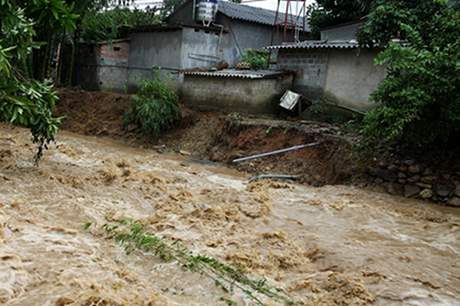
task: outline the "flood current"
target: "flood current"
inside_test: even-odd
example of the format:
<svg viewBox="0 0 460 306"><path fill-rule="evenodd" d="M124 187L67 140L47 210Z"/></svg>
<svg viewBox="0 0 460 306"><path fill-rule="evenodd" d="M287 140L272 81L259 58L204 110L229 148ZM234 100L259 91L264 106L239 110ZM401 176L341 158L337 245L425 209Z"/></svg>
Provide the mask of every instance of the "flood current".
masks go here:
<svg viewBox="0 0 460 306"><path fill-rule="evenodd" d="M328 186L317 188L288 181L264 180L248 183L249 175L224 167L193 162L188 156L160 154L157 150L137 149L123 143L62 132L56 136L57 146L51 145L36 168L33 161L34 150L28 130L0 125L0 304L13 305L228 305L258 305L242 291L225 292L210 279L182 268L175 262L166 262L151 252L134 251L129 255L111 239L101 234L100 225L128 218L141 221L151 233L185 245L191 252L212 257L226 264L234 264L244 269L249 278L265 278L268 284L285 289L295 300L310 305L460 305L460 210L350 186ZM260 301L267 305L283 305L283 303L261 296ZM94 225L84 230L82 225L89 222Z"/></svg>

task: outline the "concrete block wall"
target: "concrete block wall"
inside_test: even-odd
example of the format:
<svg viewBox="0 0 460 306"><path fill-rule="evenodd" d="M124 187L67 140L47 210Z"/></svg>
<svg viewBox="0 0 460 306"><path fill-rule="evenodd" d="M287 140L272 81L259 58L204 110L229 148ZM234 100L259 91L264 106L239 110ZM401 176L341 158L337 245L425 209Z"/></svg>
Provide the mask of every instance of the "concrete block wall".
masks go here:
<svg viewBox="0 0 460 306"><path fill-rule="evenodd" d="M274 114L278 111L279 100L286 90L291 88L292 80L292 75L286 75L278 78L252 79L237 77L216 77L185 75L182 94L182 98L188 106L206 110L222 110L233 111L248 114Z"/></svg>
<svg viewBox="0 0 460 306"><path fill-rule="evenodd" d="M295 73L292 90L301 93L311 100L318 100L322 98L324 93L324 88L326 76L328 56L328 53L324 52L318 52L318 50L296 49L280 49L277 66L278 69L294 71Z"/></svg>
<svg viewBox="0 0 460 306"><path fill-rule="evenodd" d="M136 93L136 84L140 81L136 77L140 76L148 78L155 78L158 67L161 67L162 74L167 71L174 72L183 68L181 61L182 39L182 29L178 28L167 29L150 32L135 32L130 35L131 43L129 56L128 79L128 93ZM163 80L168 82L178 94L181 83L181 78L176 74L173 75L177 82L169 82L169 79L162 77Z"/></svg>
<svg viewBox="0 0 460 306"><path fill-rule="evenodd" d="M184 28L181 47L181 53L180 57L181 67L185 69L190 68L204 68L208 69L213 67L218 62L222 60L222 51L219 47L220 36L220 32L200 29ZM225 39L229 34L223 34Z"/></svg>

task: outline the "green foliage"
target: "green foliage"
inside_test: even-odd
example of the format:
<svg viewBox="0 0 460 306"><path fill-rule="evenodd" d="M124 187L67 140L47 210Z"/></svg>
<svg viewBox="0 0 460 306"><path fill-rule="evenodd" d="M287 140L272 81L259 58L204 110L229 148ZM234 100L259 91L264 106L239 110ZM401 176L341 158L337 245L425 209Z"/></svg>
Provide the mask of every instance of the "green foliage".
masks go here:
<svg viewBox="0 0 460 306"><path fill-rule="evenodd" d="M312 39L320 39L320 29L352 21L358 20L369 12L369 6L368 1L362 0L344 0L340 1L328 0L316 0L316 3L310 4L307 8L307 14Z"/></svg>
<svg viewBox="0 0 460 306"><path fill-rule="evenodd" d="M38 162L48 144L54 140L54 135L58 130L58 126L63 118L53 118L52 111L58 98L56 93L51 86L43 82L49 75L52 61L57 43L64 40L70 32L78 33L77 29L79 15L74 12L84 15L88 11L100 9L104 6L130 2L121 0L83 0L79 1L63 0L1 0L0 8L0 120L8 120L12 124L20 124L31 128L32 141L37 144L37 152L34 160ZM74 35L75 41L78 41L78 35Z"/></svg>
<svg viewBox="0 0 460 306"><path fill-rule="evenodd" d="M48 75L49 70L54 53L54 47L61 38L72 31L76 28L75 21L79 16L72 13L75 3L75 1L68 5L65 0L25 0L22 6L25 10L25 15L34 21L39 26L35 26L36 31L34 41L39 42L42 47L34 50L33 54L34 60L29 63L31 75L42 82Z"/></svg>
<svg viewBox="0 0 460 306"><path fill-rule="evenodd" d="M401 140L415 147L451 142L458 145L458 138L460 129L460 12L448 6L430 1L420 1L420 10L424 9L431 13L428 17L425 11L420 13L421 15L408 18L406 22L415 21L415 25L401 22L399 26L409 43L405 45L389 41L388 48L380 53L376 59L376 63L380 65L387 65L387 76L371 96L371 100L381 102L380 106L374 108L366 114L361 131L363 138L358 147L365 152L371 152L378 142L384 141ZM421 16L427 19L422 22L423 29L419 29ZM380 40L386 41L387 37Z"/></svg>
<svg viewBox="0 0 460 306"><path fill-rule="evenodd" d="M43 148L48 148L47 145L54 140L54 135L59 130L58 126L64 117L54 118L52 112L55 107L55 102L58 98L56 92L52 90L52 85L47 85L34 79L22 82L17 82L13 81L5 86L0 87L0 120L9 120L11 124L19 124L25 126L30 127L32 134L32 142L38 144L35 160L37 162L42 157Z"/></svg>
<svg viewBox="0 0 460 306"><path fill-rule="evenodd" d="M265 136L268 137L270 135L271 131L273 128L273 126L269 126L265 132Z"/></svg>
<svg viewBox="0 0 460 306"><path fill-rule="evenodd" d="M142 78L138 84L139 92L132 96L133 103L133 108L125 113L124 120L126 124L132 123L140 125L143 133L154 137L158 137L161 131L169 129L174 121L180 117L180 107L178 95L172 89L169 84L161 79L160 75L161 71L157 70L153 79ZM164 73L165 78L169 76L172 81L173 80L168 73Z"/></svg>
<svg viewBox="0 0 460 306"><path fill-rule="evenodd" d="M161 24L159 17L155 17L143 11L137 9L131 10L128 8L123 8L118 7L107 11L91 11L87 13L82 21L82 38L86 41L109 41L120 37L121 26L138 26L156 24Z"/></svg>
<svg viewBox="0 0 460 306"><path fill-rule="evenodd" d="M373 0L371 3L371 10L369 16L369 22L359 30L358 39L362 46L372 46L376 43L385 48L392 38L407 39L405 28L403 28L403 24L409 25L423 37L430 36L432 17L440 11L445 5L441 3L443 1L424 0L420 1L412 0L408 1L390 0Z"/></svg>
<svg viewBox="0 0 460 306"><path fill-rule="evenodd" d="M104 224L102 227L108 237L115 240L116 243L124 247L125 251L129 254L136 250L152 253L167 262L177 261L178 265L185 269L211 279L215 282L215 284L226 292L233 292L234 288L238 288L260 305L264 305L257 295L263 295L273 300L282 302L286 305L293 305L296 303L293 299L287 292L280 288L272 288L266 283L266 279L252 280L245 275L244 271L225 264L213 258L203 255L194 255L187 247L176 241L172 242L164 237L161 238L147 231L142 223L136 220L128 219L122 219L116 225ZM222 297L220 301L224 301L229 305L234 305L233 301ZM84 223L83 228L88 229L92 223Z"/></svg>
<svg viewBox="0 0 460 306"><path fill-rule="evenodd" d="M0 121L8 120L12 124L20 124L31 129L33 143L38 144L35 160L37 163L42 155L43 150L50 142L54 141L54 135L58 130L58 126L63 118L53 118L52 111L58 98L51 85L47 85L42 82L28 78L26 61L31 52L32 48L38 48L37 44L33 42L32 37L36 35L33 21L25 16L25 8L21 8L12 2L2 1L0 7L1 30L0 35Z"/></svg>
<svg viewBox="0 0 460 306"><path fill-rule="evenodd" d="M237 303L232 300L222 297L220 298L219 299L219 300L224 302L229 306L233 305L237 305Z"/></svg>
<svg viewBox="0 0 460 306"><path fill-rule="evenodd" d="M243 52L242 56L242 60L250 63L253 70L254 69L268 69L268 62L269 52L266 50L254 50L250 48L248 48Z"/></svg>
<svg viewBox="0 0 460 306"><path fill-rule="evenodd" d="M57 34L63 29L64 31L69 32L75 29L75 25L74 20L80 16L71 13L76 2L73 2L68 6L65 1L59 0L31 0L25 1L27 4L27 9L28 15L40 25L40 31L44 31L43 35L50 35L47 33Z"/></svg>
<svg viewBox="0 0 460 306"><path fill-rule="evenodd" d="M164 4L163 11L162 15L166 17L169 14L176 8L182 4L185 0L164 0L163 2Z"/></svg>

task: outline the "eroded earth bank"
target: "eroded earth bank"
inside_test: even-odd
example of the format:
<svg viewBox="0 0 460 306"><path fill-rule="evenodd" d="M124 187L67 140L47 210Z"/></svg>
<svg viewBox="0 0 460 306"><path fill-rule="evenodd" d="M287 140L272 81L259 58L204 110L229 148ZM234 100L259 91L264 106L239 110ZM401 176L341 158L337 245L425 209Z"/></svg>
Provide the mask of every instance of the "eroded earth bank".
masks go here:
<svg viewBox="0 0 460 306"><path fill-rule="evenodd" d="M395 196L355 185L326 185L336 182L359 182L359 177L345 169L353 167L340 158L339 152L347 147L346 140L333 153L325 146L276 157L268 162L248 162L239 170L197 159L202 153L219 155L221 160L254 153L255 149L244 151L244 142L236 149L218 150L219 143L207 143L197 129L184 129L171 132L155 146L142 144L140 137L125 136L128 129L134 134L136 127L118 128L104 120L81 120L78 128L70 118L56 137L57 146L52 145L36 168L33 162L34 149L27 129L0 124L0 302L9 305L232 305L282 305L286 304L258 293L249 294L235 286L228 293L205 275L184 269L173 260L168 262L151 252L137 250L129 254L101 229L102 224L114 224L127 218L141 221L148 232L185 246L193 253L214 258L225 264L243 268L249 278L262 280L289 293L294 301L308 305L458 305L460 301L460 216L458 209ZM304 174L306 168L310 174L302 181L259 180L248 184L248 179L261 172ZM82 118L101 112L95 104L93 110L82 101L79 107ZM336 140L322 126L317 126L322 141L331 146ZM122 105L115 103L121 110L109 112L116 122L121 121ZM247 137L260 137L260 144L270 137L265 130ZM337 160L332 166L321 166L319 157ZM317 140L313 134L303 133L302 143ZM283 133L269 135L279 140L290 132ZM73 133L68 130L100 136L96 137ZM190 141L175 145L183 136ZM204 123L195 118L194 128ZM221 139L220 145L225 146L230 140ZM285 140L298 144L294 137ZM90 223L86 231L82 225ZM216 124L229 124L227 120ZM176 147L179 154L171 152Z"/></svg>

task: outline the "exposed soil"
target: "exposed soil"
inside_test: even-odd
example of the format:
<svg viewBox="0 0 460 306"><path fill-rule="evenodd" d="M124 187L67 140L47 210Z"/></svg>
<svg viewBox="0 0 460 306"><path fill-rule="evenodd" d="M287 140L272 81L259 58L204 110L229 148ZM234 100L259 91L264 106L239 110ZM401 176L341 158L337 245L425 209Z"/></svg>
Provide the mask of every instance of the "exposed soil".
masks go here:
<svg viewBox="0 0 460 306"><path fill-rule="evenodd" d="M56 106L55 114L61 116L67 116L60 127L60 129L85 135L91 135L101 137L107 137L118 140L131 141L138 139L140 134L131 132L123 123L123 114L131 105L130 96L125 94L98 92L90 92L78 89L61 88L59 92L59 99Z"/></svg>
<svg viewBox="0 0 460 306"><path fill-rule="evenodd" d="M201 112L192 110L182 105L182 116L171 131L164 132L159 140L153 140L141 134L137 126L123 124L123 112L131 106L130 95L114 93L91 92L75 89L61 89L56 115L68 115L60 129L82 134L121 140L143 147L153 147L163 152L174 151L197 159L226 164L241 171L257 174L276 174L301 175L300 181L318 186L326 184L358 184L366 181L366 177L354 168L354 162L349 159L351 149L357 138L355 134L331 125L306 121L283 120L246 116L239 114L225 114L213 112ZM283 149L319 141L320 145L261 158L253 159L233 164L234 159Z"/></svg>

